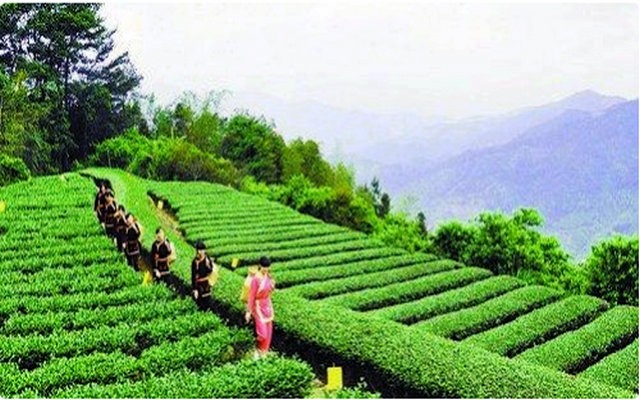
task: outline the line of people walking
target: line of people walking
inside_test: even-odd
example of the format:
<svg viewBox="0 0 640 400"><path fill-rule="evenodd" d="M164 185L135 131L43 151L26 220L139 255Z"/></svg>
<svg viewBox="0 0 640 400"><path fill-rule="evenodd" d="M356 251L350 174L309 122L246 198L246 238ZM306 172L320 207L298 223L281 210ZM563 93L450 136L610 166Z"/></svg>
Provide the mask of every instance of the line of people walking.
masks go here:
<svg viewBox="0 0 640 400"><path fill-rule="evenodd" d="M245 322L254 324L257 345L254 358L263 357L269 353L273 332L273 320L274 316L271 295L275 288L275 282L270 273L271 260L264 255L259 261L259 266L250 268L240 296L245 305ZM137 271L141 271L142 257L142 246L140 240L142 233L142 227L131 213L127 213L124 206L116 203L114 191L104 182L100 182L94 203L94 213L108 236L113 239L118 250L124 254L129 265ZM213 309L211 291L217 281L219 268L211 257L206 254L206 245L201 239L194 244L196 252L191 264L191 285L192 295L200 310ZM177 287L177 278L171 273L170 264L176 260L175 250L161 227L155 230L155 240L151 246L148 262L152 272L153 280L163 282L169 286Z"/></svg>

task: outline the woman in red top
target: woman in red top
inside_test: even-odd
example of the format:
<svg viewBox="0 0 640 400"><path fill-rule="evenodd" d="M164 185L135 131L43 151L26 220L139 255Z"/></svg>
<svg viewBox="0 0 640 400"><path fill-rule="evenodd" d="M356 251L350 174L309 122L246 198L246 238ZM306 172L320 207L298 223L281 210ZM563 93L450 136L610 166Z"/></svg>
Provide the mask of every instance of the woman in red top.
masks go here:
<svg viewBox="0 0 640 400"><path fill-rule="evenodd" d="M275 282L270 275L270 261L268 257L264 256L260 258L260 270L255 276L251 282L248 299L248 310L245 316L247 322L253 317L255 323L255 327L257 338L257 348L259 357L267 354L270 348L272 338L274 313L270 296L275 287Z"/></svg>

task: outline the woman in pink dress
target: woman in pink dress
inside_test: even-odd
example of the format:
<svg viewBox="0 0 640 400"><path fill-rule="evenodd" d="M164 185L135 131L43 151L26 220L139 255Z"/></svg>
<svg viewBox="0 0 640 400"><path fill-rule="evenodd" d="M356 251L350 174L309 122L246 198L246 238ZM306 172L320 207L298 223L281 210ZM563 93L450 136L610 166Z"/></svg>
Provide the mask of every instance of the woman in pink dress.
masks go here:
<svg viewBox="0 0 640 400"><path fill-rule="evenodd" d="M272 338L274 313L270 296L275 287L275 282L270 275L270 261L268 257L264 256L260 258L260 270L252 279L248 297L248 310L244 316L248 323L251 318L254 319L257 338L257 356L265 356L269 350Z"/></svg>

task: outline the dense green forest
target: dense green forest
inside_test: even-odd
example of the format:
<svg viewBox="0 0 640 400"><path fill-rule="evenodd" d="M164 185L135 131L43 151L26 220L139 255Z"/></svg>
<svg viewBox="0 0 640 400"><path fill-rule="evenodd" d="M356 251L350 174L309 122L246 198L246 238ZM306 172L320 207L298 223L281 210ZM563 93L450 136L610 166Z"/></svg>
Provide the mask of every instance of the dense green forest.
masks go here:
<svg viewBox="0 0 640 400"><path fill-rule="evenodd" d="M162 180L200 180L226 184L243 191L267 198L323 220L367 233L387 243L413 251L433 253L502 274L511 274L530 282L598 296L614 303L638 305L638 237L614 237L594 245L588 258L580 265L573 261L557 239L539 233L544 218L534 209L519 209L511 215L483 213L468 223L453 221L428 230L428 211L412 216L392 211L392 200L377 179L367 185L356 185L353 171L343 164L332 165L324 159L317 143L300 138L287 143L266 118L245 112L223 117L218 111L221 92L214 92L202 99L188 92L169 105L157 105L152 97L142 96L138 88L142 79L127 55L114 53L114 31L107 29L96 4L2 4L0 8L0 185L40 175L72 170L91 165L119 167L146 178Z"/></svg>

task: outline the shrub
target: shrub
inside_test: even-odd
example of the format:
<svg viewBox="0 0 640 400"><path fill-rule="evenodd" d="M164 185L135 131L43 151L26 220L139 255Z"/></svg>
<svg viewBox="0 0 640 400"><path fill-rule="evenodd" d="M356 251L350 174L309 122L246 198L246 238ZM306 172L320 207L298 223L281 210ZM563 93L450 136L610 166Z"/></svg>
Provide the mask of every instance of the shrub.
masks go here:
<svg viewBox="0 0 640 400"><path fill-rule="evenodd" d="M623 304L638 305L638 274L639 254L638 237L616 236L599 243L592 247L591 253L584 264L589 283L588 293L616 304Z"/></svg>
<svg viewBox="0 0 640 400"><path fill-rule="evenodd" d="M0 186L7 185L18 181L30 179L31 174L24 161L19 158L14 157L4 154L0 154Z"/></svg>

